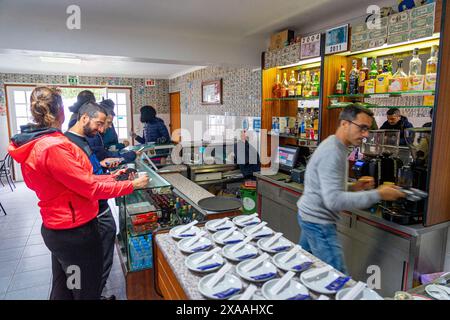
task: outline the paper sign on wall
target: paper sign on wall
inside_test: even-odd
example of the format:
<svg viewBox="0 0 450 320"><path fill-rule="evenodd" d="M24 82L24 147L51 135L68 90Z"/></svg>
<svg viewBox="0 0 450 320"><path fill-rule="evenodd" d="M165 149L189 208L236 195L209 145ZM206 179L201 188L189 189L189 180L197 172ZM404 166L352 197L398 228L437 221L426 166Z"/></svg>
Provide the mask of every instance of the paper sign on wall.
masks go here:
<svg viewBox="0 0 450 320"><path fill-rule="evenodd" d="M300 56L301 60L306 59L318 57L320 56L321 33L316 34L305 37L302 37L301 41Z"/></svg>

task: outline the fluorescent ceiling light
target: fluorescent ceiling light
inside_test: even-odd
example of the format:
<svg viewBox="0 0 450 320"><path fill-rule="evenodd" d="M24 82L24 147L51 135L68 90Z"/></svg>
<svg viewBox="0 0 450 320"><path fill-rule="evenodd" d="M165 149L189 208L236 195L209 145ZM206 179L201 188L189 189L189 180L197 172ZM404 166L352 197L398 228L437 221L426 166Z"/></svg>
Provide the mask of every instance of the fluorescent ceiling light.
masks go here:
<svg viewBox="0 0 450 320"><path fill-rule="evenodd" d="M81 63L81 59L77 58L56 57L51 57L41 56L40 59L42 62L57 63L66 63L75 64L79 64Z"/></svg>

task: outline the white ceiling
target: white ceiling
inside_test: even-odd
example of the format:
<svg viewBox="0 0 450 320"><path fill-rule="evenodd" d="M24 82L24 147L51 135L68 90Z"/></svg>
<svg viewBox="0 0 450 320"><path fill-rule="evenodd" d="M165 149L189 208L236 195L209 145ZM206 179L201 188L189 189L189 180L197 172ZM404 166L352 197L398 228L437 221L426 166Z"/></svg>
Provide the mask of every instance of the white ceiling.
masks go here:
<svg viewBox="0 0 450 320"><path fill-rule="evenodd" d="M82 63L78 70L88 73L92 71L102 74L109 74L143 76L141 75L168 77L176 73L188 70L194 66L221 64L259 67L261 52L266 49L268 40L272 33L287 28L299 30L304 34L341 23L347 19L364 16L368 5L379 3L396 4L396 0L227 0L76 0L0 0L0 60L0 72L7 67L25 72L30 68L56 73L65 68L59 65L43 65L28 57L23 60L32 67L25 66L9 54L18 54L15 50L30 51L53 52L110 57L125 57L130 60L108 58ZM81 30L68 30L66 26L66 8L73 4L79 5L81 10Z"/></svg>

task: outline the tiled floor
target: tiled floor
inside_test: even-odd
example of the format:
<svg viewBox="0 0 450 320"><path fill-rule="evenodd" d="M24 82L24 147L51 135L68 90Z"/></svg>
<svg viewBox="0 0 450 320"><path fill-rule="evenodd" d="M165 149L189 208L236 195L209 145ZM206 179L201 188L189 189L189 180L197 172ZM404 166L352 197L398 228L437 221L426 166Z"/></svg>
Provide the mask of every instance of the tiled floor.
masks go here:
<svg viewBox="0 0 450 320"><path fill-rule="evenodd" d="M44 300L49 298L51 285L51 263L50 252L46 247L41 236L40 231L42 221L40 216L35 193L28 189L24 183L16 183L17 188L12 193L9 188L0 186L0 201L7 212L6 216L0 211L0 299L15 300ZM103 295L116 295L117 299L126 300L124 277L120 265L119 258L116 251L114 258L114 264Z"/></svg>

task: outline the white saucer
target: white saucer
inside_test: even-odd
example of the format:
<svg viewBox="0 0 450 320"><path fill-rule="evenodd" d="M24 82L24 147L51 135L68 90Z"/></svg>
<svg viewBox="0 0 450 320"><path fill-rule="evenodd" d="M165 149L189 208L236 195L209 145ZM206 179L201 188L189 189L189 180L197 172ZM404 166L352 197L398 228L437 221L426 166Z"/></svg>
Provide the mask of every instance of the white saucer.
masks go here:
<svg viewBox="0 0 450 320"><path fill-rule="evenodd" d="M232 221L228 220L224 223L222 224L218 227L214 227L214 225L218 223L218 222L223 219L214 219L216 220L211 220L209 221L205 224L205 228L209 231L214 233L222 230L227 230L233 227L234 225L234 223Z"/></svg>
<svg viewBox="0 0 450 320"><path fill-rule="evenodd" d="M269 280L277 276L277 268L270 262L270 258L266 260L253 269L249 271L244 271L244 267L256 259L250 259L252 260L241 261L236 267L236 271L240 277L246 280L253 282L264 282ZM274 274L262 279L258 279L252 278L259 275L263 275L266 274Z"/></svg>
<svg viewBox="0 0 450 320"><path fill-rule="evenodd" d="M270 228L266 226L265 226L261 229L255 233L249 234L248 231L255 227L253 226L249 226L242 229L243 233L247 236L252 236L256 239L266 237L272 236L274 233L274 231Z"/></svg>
<svg viewBox="0 0 450 320"><path fill-rule="evenodd" d="M222 248L222 253L224 257L232 261L243 261L249 259L255 258L258 254L258 252L257 248L250 244L247 244L235 252L230 252L231 248L235 247L232 243L231 245L227 245Z"/></svg>
<svg viewBox="0 0 450 320"><path fill-rule="evenodd" d="M185 266L190 270L195 272L204 273L210 272L218 269L222 267L225 261L224 260L220 254L216 253L212 256L206 260L201 262L200 264L197 264L193 262L195 259L199 258L203 255L207 254L207 252L198 252L188 256L185 260ZM217 264L217 266L203 270L198 268L198 267L203 266L214 265L212 264Z"/></svg>
<svg viewBox="0 0 450 320"><path fill-rule="evenodd" d="M241 222L243 219L248 217L248 215L240 215L242 216L237 216L231 220L237 225L237 226L243 228L248 226L252 226L260 223L261 222L260 218L256 217L254 217L250 220L249 221Z"/></svg>
<svg viewBox="0 0 450 320"><path fill-rule="evenodd" d="M293 299L299 295L305 296L309 295L308 289L303 285L296 281L291 279L289 283L275 295L272 294L271 290L273 287L281 279L274 279L267 282L263 285L261 290L264 297L268 300L286 300ZM301 297L298 297L298 300L301 300Z"/></svg>
<svg viewBox="0 0 450 320"><path fill-rule="evenodd" d="M191 237L180 240L177 244L178 249L183 252L188 254L197 252L201 251L205 251L210 249L212 245L212 241L208 238L204 237L199 238L196 242L189 247L187 247L186 243L188 243L192 238Z"/></svg>
<svg viewBox="0 0 450 320"><path fill-rule="evenodd" d="M378 293L371 289L367 287L366 288L359 293L359 295L353 300L384 300ZM351 289L352 288L345 288L341 290L336 294L336 300L341 300L343 296L348 293Z"/></svg>
<svg viewBox="0 0 450 320"><path fill-rule="evenodd" d="M313 263L313 261L301 252L298 252L286 262L281 262L282 258L286 256L287 252L281 252L277 254L272 258L274 264L280 269L286 271L298 272L302 272L307 270L313 265L309 266L305 264ZM302 266L306 269L301 270L300 266Z"/></svg>
<svg viewBox="0 0 450 320"><path fill-rule="evenodd" d="M212 237L215 242L220 245L224 245L237 243L240 242L245 239L245 237L240 231L236 230L228 237L224 240L220 240L220 236L224 234L223 233L227 232L227 230L222 230L224 231L219 231L214 234L213 235Z"/></svg>
<svg viewBox="0 0 450 320"><path fill-rule="evenodd" d="M193 226L189 229L183 232L182 235L179 235L175 232L181 228L185 226L181 225L170 229L169 234L171 237L177 240L188 238L196 235L200 230L198 227L194 226Z"/></svg>
<svg viewBox="0 0 450 320"><path fill-rule="evenodd" d="M208 282L215 274L210 274L200 279L198 285L198 289L202 295L208 298L213 299L220 300L227 299L234 295L238 294L242 289L243 285L240 279L234 275L228 273L224 275L224 277L212 288L206 285ZM224 292L230 289L235 289L236 292L232 292L227 296L219 297L214 295L218 293Z"/></svg>
<svg viewBox="0 0 450 320"><path fill-rule="evenodd" d="M259 294L256 293L252 295L251 299L249 299L249 301L264 300L266 300L267 299L263 296ZM233 296L227 300L239 300L242 295L243 294L239 294L234 296Z"/></svg>
<svg viewBox="0 0 450 320"><path fill-rule="evenodd" d="M330 290L325 287L342 275L336 271L338 270L333 269L325 274L312 280L306 280L309 272L316 270L316 267L305 272L301 273L300 278L301 283L303 284L311 290L325 295L330 294L334 294L339 291L345 288L345 286L338 290Z"/></svg>
<svg viewBox="0 0 450 320"><path fill-rule="evenodd" d="M265 246L265 242L266 244L268 240L269 241L270 237L265 237L257 241L257 244L260 249L267 252L272 253L276 253L289 250L293 245L293 243L284 237L282 237L278 239L269 247Z"/></svg>

